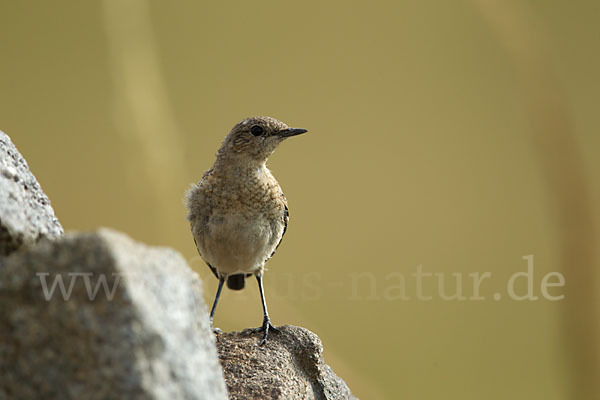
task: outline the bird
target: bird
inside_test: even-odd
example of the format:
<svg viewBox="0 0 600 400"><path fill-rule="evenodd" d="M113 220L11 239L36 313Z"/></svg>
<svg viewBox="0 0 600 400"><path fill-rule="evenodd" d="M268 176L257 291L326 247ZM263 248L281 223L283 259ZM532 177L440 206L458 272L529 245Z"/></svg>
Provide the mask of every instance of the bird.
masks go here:
<svg viewBox="0 0 600 400"><path fill-rule="evenodd" d="M266 165L268 158L285 139L308 132L302 128L293 128L272 117L258 116L244 119L235 125L225 138L216 154L216 159L212 167L205 172L199 183L191 185L186 195L187 217L198 252L218 280L218 286L210 314L211 326L224 283L232 290L244 289L246 279L254 275L257 281L263 309L263 324L252 332L263 333L260 345L265 345L270 331L280 331L271 322L267 309L263 285L263 277L266 262L272 257L280 244L288 226L289 212L287 201L279 184Z"/></svg>

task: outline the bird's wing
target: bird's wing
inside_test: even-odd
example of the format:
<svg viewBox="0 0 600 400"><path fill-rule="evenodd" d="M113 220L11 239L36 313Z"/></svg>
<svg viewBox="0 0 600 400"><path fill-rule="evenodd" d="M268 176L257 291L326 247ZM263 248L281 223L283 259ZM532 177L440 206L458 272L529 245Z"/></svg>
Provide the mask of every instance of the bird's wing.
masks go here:
<svg viewBox="0 0 600 400"><path fill-rule="evenodd" d="M218 274L216 268L215 268L207 262L204 260L207 265L210 269L217 279L220 279ZM194 238L194 242L196 246L197 250L198 249L198 245L197 244L195 236Z"/></svg>
<svg viewBox="0 0 600 400"><path fill-rule="evenodd" d="M289 211L286 198L282 193L281 196L281 200L283 204L284 208L283 215L283 231L281 237L274 250L269 257L270 258L274 255L277 250L277 249L281 243L286 232L289 220Z"/></svg>
<svg viewBox="0 0 600 400"><path fill-rule="evenodd" d="M218 276L217 270L208 263L206 263L217 279L220 279L219 274Z"/></svg>
<svg viewBox="0 0 600 400"><path fill-rule="evenodd" d="M206 210L195 201L198 201L193 199L199 186L210 177L213 170L212 168L205 172L202 178L197 185L193 185L190 189L187 194L188 210L188 218L190 222L190 226L192 231L195 244L199 254L203 259L217 279L220 279L217 270L209 263L203 258L197 243L196 238L196 228L195 224L198 223L199 214L200 215L206 214Z"/></svg>

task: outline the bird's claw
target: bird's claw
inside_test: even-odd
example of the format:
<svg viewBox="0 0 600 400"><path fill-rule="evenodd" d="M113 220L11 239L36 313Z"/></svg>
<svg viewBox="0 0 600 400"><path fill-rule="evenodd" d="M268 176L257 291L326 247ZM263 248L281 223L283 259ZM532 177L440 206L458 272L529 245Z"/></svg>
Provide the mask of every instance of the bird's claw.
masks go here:
<svg viewBox="0 0 600 400"><path fill-rule="evenodd" d="M217 328L213 326L213 320L214 319L210 318L210 327L214 334L221 334L222 332L222 330L221 329L217 327Z"/></svg>
<svg viewBox="0 0 600 400"><path fill-rule="evenodd" d="M270 320L267 316L263 321L263 325L260 327L253 329L252 332L255 333L264 332L263 338L262 339L259 343L260 347L266 343L268 336L269 331L271 330L276 332L280 332L279 328L278 328L271 324Z"/></svg>

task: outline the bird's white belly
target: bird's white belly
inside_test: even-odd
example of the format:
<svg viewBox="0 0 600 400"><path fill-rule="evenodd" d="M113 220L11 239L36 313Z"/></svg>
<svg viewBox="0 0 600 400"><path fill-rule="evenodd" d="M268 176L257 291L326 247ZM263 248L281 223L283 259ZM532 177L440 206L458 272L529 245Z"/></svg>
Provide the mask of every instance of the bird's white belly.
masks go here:
<svg viewBox="0 0 600 400"><path fill-rule="evenodd" d="M274 233L269 222L263 218L249 219L236 215L212 217L208 222L207 231L198 244L200 252L203 258L216 269L225 274L246 273L252 273L260 270L274 249L272 237Z"/></svg>

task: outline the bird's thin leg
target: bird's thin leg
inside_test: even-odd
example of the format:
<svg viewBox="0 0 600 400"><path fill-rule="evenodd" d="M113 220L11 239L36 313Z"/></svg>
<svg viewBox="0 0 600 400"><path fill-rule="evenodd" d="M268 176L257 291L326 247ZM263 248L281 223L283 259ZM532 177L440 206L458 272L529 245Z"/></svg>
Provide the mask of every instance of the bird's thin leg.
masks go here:
<svg viewBox="0 0 600 400"><path fill-rule="evenodd" d="M263 338L259 344L264 345L267 340L269 329L279 332L279 329L272 325L269 318L264 293L262 278L262 274L256 276L261 297L262 304L264 316L263 323L261 327L254 329L254 332L260 332L264 331Z"/></svg>
<svg viewBox="0 0 600 400"><path fill-rule="evenodd" d="M210 321L211 327L212 329L213 319L216 308L222 289L225 279L222 277L220 277L217 291L214 302L212 306L211 312L210 315Z"/></svg>

